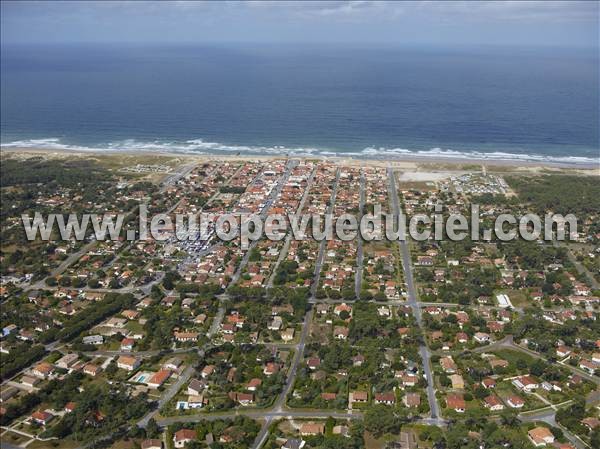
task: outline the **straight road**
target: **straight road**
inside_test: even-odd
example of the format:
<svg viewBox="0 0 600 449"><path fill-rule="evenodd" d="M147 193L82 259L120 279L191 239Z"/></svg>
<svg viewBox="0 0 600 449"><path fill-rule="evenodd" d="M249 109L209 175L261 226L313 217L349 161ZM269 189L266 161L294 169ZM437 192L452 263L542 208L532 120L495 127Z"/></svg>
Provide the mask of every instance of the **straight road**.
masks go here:
<svg viewBox="0 0 600 449"><path fill-rule="evenodd" d="M363 240L359 234L357 237L357 267L355 275L355 295L357 299L360 298L360 294L362 286L363 270ZM365 204L365 179L364 170L361 168L360 185L359 208L359 216L362 217Z"/></svg>
<svg viewBox="0 0 600 449"><path fill-rule="evenodd" d="M281 192L283 187L289 178L292 169L298 164L298 160L289 160L286 165L285 171L280 177L276 185L270 193L264 207L258 216L263 220L265 219L272 205ZM250 245L243 257L238 268L232 277L232 279L229 285L235 285L239 279L242 273L244 268L247 264L253 248L257 245L259 240L254 240Z"/></svg>
<svg viewBox="0 0 600 449"><path fill-rule="evenodd" d="M404 239L399 241L400 251L405 280L407 285L408 298L407 303L412 309L413 314L423 335L425 332L422 322L421 306L418 300L412 272L412 265L409 246L407 241ZM434 380L431 367L431 355L425 341L422 341L419 346L419 351L422 361L425 376L427 383L427 393L431 416L431 423L437 425L442 425L444 422L440 415L439 407L435 395ZM393 213L398 217L402 212L399 203L395 178L392 168L388 168L389 192Z"/></svg>
<svg viewBox="0 0 600 449"><path fill-rule="evenodd" d="M323 263L325 250L327 244L327 240L323 239L320 243L319 247L319 251L316 262L315 267L315 271L311 288L311 296L310 301L313 302L315 301L316 292L318 288L320 280L321 268ZM340 170L339 167L336 171L336 175L334 183L332 195L330 199L330 203L327 209L326 214L332 214L335 201L337 193L337 189L340 175Z"/></svg>
<svg viewBox="0 0 600 449"><path fill-rule="evenodd" d="M137 426L145 428L147 425L149 420L155 416L161 409L166 404L176 395L183 385L187 383L191 377L195 372L195 366L189 365L175 382L164 391L159 400L157 407L148 413L141 419L138 421ZM207 334L210 341L198 350L198 354L200 359L204 358L206 352L212 348L213 346L210 340L218 331L224 317L225 309L223 302L227 300L227 295L221 295L220 300L221 304L213 322Z"/></svg>
<svg viewBox="0 0 600 449"><path fill-rule="evenodd" d="M248 410L240 410L232 412L218 413L199 413L194 415L166 417L157 420L157 424L162 427L181 422L191 423L205 421L211 421L230 418L237 416L246 416L253 419L261 419L266 418L271 420L283 418L296 419L326 419L330 417L337 419L357 419L363 416L359 410L352 413L343 412L315 411L297 411L293 410L278 412L261 410L257 409L252 410Z"/></svg>
<svg viewBox="0 0 600 449"><path fill-rule="evenodd" d="M287 396L292 388L295 380L299 364L302 360L307 336L309 332L313 314L312 305L305 315L302 331L299 343L288 373L286 384L276 400L272 409L273 413L284 413L283 410ZM315 301L315 294L319 284L320 273L327 241L324 239L320 243L311 290L311 296L309 304ZM264 443L268 437L269 429L271 423L274 415L263 413L265 420L252 446L253 449L259 449ZM335 201L340 173L340 168L336 172L332 195L328 207L327 213L332 213Z"/></svg>
<svg viewBox="0 0 600 449"><path fill-rule="evenodd" d="M277 260L270 277L267 283L267 289L272 288L277 270L280 264L286 256L289 250L290 245L294 234L290 230L287 235L283 246L280 252ZM310 175L304 192L303 193L301 200L295 214L299 214L302 212L312 186L317 167L315 166Z"/></svg>

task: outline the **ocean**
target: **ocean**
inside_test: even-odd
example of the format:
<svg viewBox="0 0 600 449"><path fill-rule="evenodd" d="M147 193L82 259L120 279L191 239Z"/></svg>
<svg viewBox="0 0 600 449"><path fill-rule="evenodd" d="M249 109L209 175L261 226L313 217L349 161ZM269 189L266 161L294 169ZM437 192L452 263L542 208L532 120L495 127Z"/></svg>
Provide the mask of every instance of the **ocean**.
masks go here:
<svg viewBox="0 0 600 449"><path fill-rule="evenodd" d="M187 45L74 45L2 46L1 58L0 134L2 146L118 150L176 151L190 153L348 156L391 159L404 156L528 160L580 163L600 163L599 55L597 50L486 48L383 47L330 45L228 45Z"/></svg>

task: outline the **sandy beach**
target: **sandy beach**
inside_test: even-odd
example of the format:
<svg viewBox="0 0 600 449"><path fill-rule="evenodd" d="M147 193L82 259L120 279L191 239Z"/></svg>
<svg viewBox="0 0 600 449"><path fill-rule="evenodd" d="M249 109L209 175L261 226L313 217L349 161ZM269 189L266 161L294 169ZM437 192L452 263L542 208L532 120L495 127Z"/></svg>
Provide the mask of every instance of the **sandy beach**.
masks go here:
<svg viewBox="0 0 600 449"><path fill-rule="evenodd" d="M538 161L464 158L430 157L422 157L410 155L399 155L385 159L381 158L327 156L261 155L247 154L243 155L199 154L153 151L83 151L64 149L1 147L0 154L22 155L26 157L34 156L63 158L68 156L73 157L144 157L153 158L160 157L173 158L181 160L196 160L200 161L211 160L270 160L289 157L298 159L321 160L345 166L373 166L386 167L390 166L408 172L452 172L484 168L494 171L522 172L535 173L567 172L574 174L600 176L600 157L597 164L574 164L554 162ZM440 176L426 177L429 181ZM419 180L424 177L416 176L413 180Z"/></svg>

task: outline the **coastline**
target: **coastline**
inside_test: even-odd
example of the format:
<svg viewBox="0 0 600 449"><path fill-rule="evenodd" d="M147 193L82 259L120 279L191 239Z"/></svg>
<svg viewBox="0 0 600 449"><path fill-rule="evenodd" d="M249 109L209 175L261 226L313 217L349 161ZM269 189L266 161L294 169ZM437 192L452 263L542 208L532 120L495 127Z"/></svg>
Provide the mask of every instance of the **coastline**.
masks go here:
<svg viewBox="0 0 600 449"><path fill-rule="evenodd" d="M95 154L138 154L190 156L216 156L225 158L236 157L247 158L276 157L310 158L326 160L343 160L365 161L362 163L383 162L400 162L497 165L538 166L558 168L591 169L600 168L600 148L587 150L583 155L571 155L568 146L556 155L549 154L542 148L534 149L516 148L512 150L501 147L484 146L480 149L459 149L434 147L427 149L410 149L395 147L367 147L360 150L344 150L340 148L314 147L309 146L293 147L277 145L246 145L226 144L198 139L178 141L142 141L133 139L90 146L66 143L60 137L22 140L0 143L0 150L65 152ZM576 150L575 154L582 154Z"/></svg>
<svg viewBox="0 0 600 449"><path fill-rule="evenodd" d="M288 157L292 158L320 160L343 165L391 166L408 170L421 168L451 170L459 170L471 167L475 165L500 170L504 169L536 173L540 171L569 171L585 175L600 176L600 158L597 164L579 163L575 164L547 161L538 161L506 159L483 159L464 157L428 157L406 154L390 156L366 156L355 157L344 155L337 156L333 155L244 154L227 154L197 153L170 151L134 150L84 150L63 148L57 149L25 147L12 147L0 146L0 155L6 154L52 155L56 157L72 156L77 157L116 157L120 156L137 157L167 157L191 160L268 160Z"/></svg>

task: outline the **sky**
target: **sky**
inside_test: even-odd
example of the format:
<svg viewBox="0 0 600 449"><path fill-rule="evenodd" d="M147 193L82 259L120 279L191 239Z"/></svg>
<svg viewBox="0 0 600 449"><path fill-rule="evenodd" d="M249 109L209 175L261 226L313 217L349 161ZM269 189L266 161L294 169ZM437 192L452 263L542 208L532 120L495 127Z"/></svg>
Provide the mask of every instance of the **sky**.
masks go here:
<svg viewBox="0 0 600 449"><path fill-rule="evenodd" d="M1 40L3 44L30 43L117 43L121 42L144 43L198 43L202 44L238 42L283 43L375 43L379 44L474 45L543 46L599 48L599 1L459 1L453 2L333 1L285 2L256 1L250 2L218 1L200 2L172 1L168 2L66 1L1 1Z"/></svg>

